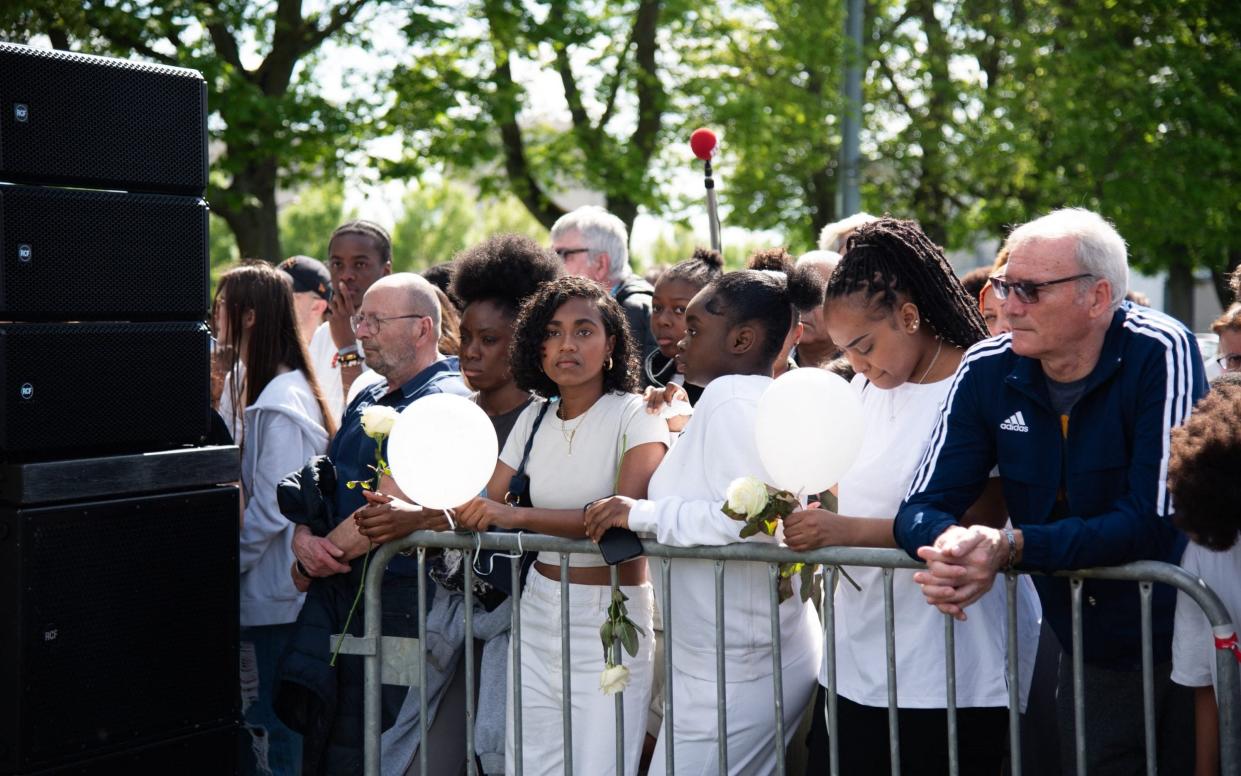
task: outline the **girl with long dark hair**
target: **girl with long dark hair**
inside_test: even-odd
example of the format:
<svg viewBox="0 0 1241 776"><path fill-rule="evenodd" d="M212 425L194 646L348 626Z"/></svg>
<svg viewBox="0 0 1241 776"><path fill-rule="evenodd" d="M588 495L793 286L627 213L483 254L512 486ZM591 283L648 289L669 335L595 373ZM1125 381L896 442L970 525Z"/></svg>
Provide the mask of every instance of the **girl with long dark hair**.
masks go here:
<svg viewBox="0 0 1241 776"><path fill-rule="evenodd" d="M298 332L291 282L287 276L264 262L249 262L223 273L213 302L213 321L216 337L230 348L233 357L228 366L221 409L242 449L242 481L245 503L240 532L240 588L242 700L245 723L253 737L253 758L244 758L242 773L300 773L301 738L280 722L271 706L277 662L292 634L303 600L288 573L294 561L292 546L294 527L278 510L275 487L281 478L302 466L310 456L322 454L335 427Z"/></svg>

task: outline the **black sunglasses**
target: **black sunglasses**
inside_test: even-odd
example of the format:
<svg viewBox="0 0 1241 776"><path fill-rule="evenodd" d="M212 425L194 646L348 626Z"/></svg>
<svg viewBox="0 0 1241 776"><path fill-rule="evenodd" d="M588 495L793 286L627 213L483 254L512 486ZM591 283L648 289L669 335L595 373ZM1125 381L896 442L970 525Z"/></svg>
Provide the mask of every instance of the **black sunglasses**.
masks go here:
<svg viewBox="0 0 1241 776"><path fill-rule="evenodd" d="M1072 276L1040 282L1020 281L1009 281L1001 276L990 277L989 281L998 299L1005 300L1008 296L1010 290L1014 292L1018 299L1026 304L1033 304L1039 302L1039 289L1049 286L1087 278L1096 278L1094 274L1084 273Z"/></svg>

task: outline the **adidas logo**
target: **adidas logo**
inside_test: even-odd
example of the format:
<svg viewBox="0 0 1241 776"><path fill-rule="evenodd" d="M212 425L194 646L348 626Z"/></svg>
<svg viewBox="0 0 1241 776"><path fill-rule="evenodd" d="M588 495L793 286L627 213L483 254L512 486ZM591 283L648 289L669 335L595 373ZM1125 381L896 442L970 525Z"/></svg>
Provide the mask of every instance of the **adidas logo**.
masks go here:
<svg viewBox="0 0 1241 776"><path fill-rule="evenodd" d="M1024 433L1029 431L1029 427L1026 424L1022 413L1019 411L1000 424L1000 429L1004 430L1020 432Z"/></svg>

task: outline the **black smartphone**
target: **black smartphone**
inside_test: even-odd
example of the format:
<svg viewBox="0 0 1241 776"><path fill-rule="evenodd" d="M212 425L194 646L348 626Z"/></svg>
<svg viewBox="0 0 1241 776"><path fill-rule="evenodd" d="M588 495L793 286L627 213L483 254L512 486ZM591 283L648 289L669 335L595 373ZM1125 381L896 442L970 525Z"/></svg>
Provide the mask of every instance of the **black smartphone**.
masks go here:
<svg viewBox="0 0 1241 776"><path fill-rule="evenodd" d="M616 565L642 555L644 550L640 539L636 533L629 529L613 527L604 532L598 543L603 559L610 565Z"/></svg>

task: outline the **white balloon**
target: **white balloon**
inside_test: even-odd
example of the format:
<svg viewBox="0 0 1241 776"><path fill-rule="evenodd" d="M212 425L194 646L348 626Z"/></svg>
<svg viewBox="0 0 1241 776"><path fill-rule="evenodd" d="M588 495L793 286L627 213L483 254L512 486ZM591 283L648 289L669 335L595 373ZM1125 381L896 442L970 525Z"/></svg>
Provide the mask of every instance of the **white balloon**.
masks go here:
<svg viewBox="0 0 1241 776"><path fill-rule="evenodd" d="M388 461L395 481L407 497L416 504L433 509L448 509L458 507L478 495L487 485L495 468L498 454L498 444L493 424L482 409L464 397L448 394L435 394L416 400L402 411L394 426L388 441Z"/></svg>
<svg viewBox="0 0 1241 776"><path fill-rule="evenodd" d="M852 387L838 375L819 368L802 368L788 371L773 382L760 398L756 415L756 442L760 458L774 486L803 496L818 494L836 484L852 465L860 450L863 428L860 400Z"/></svg>

